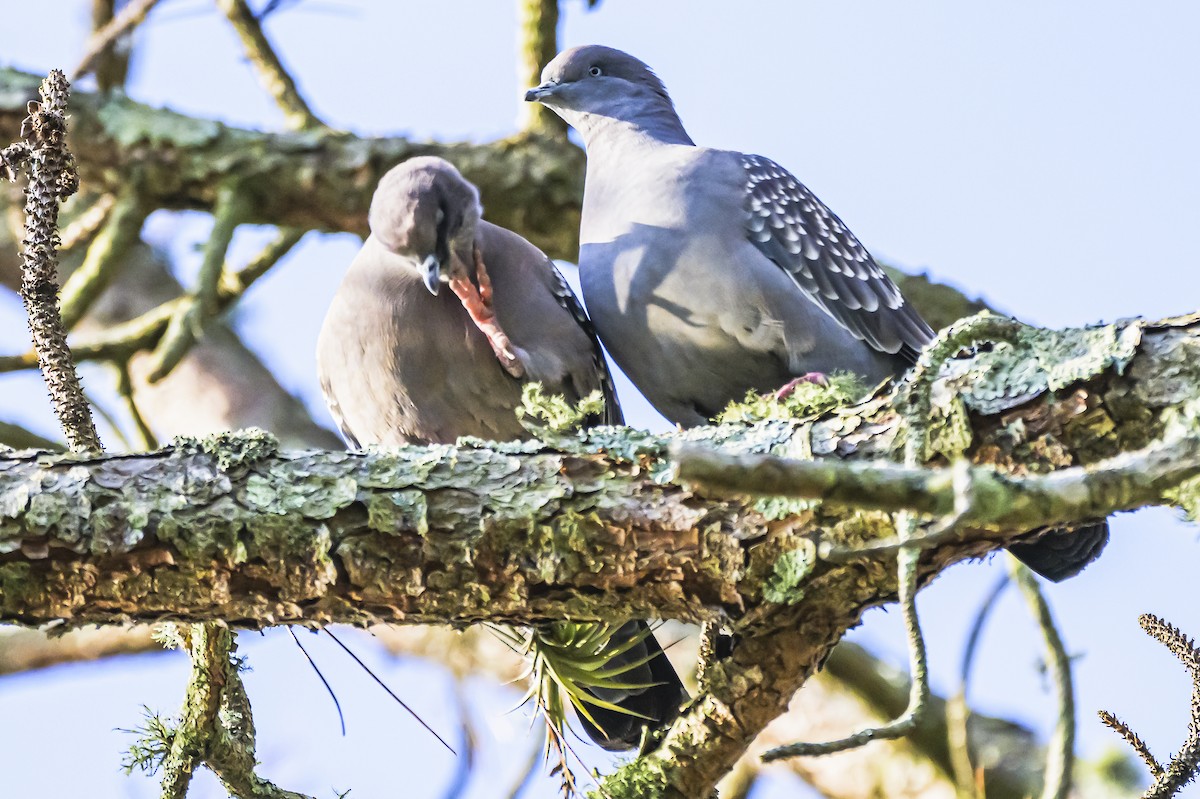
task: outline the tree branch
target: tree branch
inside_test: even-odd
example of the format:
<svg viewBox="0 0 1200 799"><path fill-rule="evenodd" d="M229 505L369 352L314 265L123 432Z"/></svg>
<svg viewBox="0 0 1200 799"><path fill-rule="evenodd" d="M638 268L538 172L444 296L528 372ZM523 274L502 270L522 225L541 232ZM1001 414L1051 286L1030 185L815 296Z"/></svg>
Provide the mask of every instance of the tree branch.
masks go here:
<svg viewBox="0 0 1200 799"><path fill-rule="evenodd" d="M159 0L131 0L116 17L111 19L92 34L83 57L72 73L72 80L77 80L89 73L110 55L118 39L126 35L143 22ZM111 71L96 75L103 91L124 81L124 64Z"/></svg>
<svg viewBox="0 0 1200 799"><path fill-rule="evenodd" d="M610 795L705 796L865 610L896 596L895 556L885 550L842 565L815 557L822 541L835 548L865 545L894 536L890 515L869 511L846 512L833 503L708 496L665 481L668 446L678 441L701 441L732 451L811 453L821 462L878 460L894 452L901 422L891 394L808 421L698 429L665 436L606 428L548 443L398 449L386 452L277 454L269 440L247 436L180 445L162 453L90 460L32 457L0 461L0 617L32 624L62 617L71 623L171 616L193 621L221 618L251 627L290 622L535 621L569 616L579 620L662 616L695 621L720 618L743 636L732 656L713 665L708 692L682 716L659 747L605 782ZM1148 498L1105 474L1107 460L1137 449L1152 450L1196 426L1200 401L1200 322L1195 317L1154 324L1067 331L1022 331L1017 346L980 348L948 361L935 374L929 442L954 433L974 460L1006 473L1035 474L1089 461L1088 475L1105 486L1109 506L1085 505L1100 515ZM922 581L959 559L980 556L1021 537L1030 529L964 526L962 534L923 552L918 567ZM1158 502L1189 502L1191 481L1180 487L1160 482ZM996 384L1014 391L1000 402ZM1010 475L1006 491L1021 485Z"/></svg>
<svg viewBox="0 0 1200 799"><path fill-rule="evenodd" d="M517 0L518 28L517 98L520 105L518 124L523 131L539 133L566 139L566 123L542 104L525 102L520 98L526 90L539 84L542 68L558 53L559 0Z"/></svg>
<svg viewBox="0 0 1200 799"><path fill-rule="evenodd" d="M240 39L248 57L264 87L269 91L284 114L287 127L292 130L312 130L326 127L310 109L297 88L295 82L284 66L266 37L259 19L255 18L245 0L217 0L217 5L227 18Z"/></svg>
<svg viewBox="0 0 1200 799"><path fill-rule="evenodd" d="M311 132L267 133L228 126L214 120L198 119L137 103L122 96L78 92L72 96L72 125L70 140L81 178L92 192L115 193L138 172L143 206L153 209L213 211L220 186L236 180L252 201L246 223L367 234L367 210L376 183L389 168L410 157L435 154L451 160L480 190L491 222L519 231L553 257L576 257L584 159L581 151L563 138L526 134L489 144L418 142L402 138L360 138L352 135ZM37 93L37 77L9 69L0 69L0 139L17 136L27 100Z"/></svg>

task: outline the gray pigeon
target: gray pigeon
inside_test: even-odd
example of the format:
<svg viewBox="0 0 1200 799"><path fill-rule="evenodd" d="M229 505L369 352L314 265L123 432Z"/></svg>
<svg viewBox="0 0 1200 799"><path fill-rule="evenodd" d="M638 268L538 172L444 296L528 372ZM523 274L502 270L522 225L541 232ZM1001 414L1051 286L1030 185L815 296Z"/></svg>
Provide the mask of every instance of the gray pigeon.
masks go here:
<svg viewBox="0 0 1200 799"><path fill-rule="evenodd" d="M548 257L519 235L482 220L477 190L449 163L436 157L417 157L391 169L380 181L368 213L371 233L351 265L329 309L319 336L317 357L320 385L337 424L350 446L449 443L464 435L506 441L530 436L515 416L524 383L535 381L575 403L599 388L605 397L605 415L592 423L622 424L622 417L595 333L571 291ZM615 664L641 662L621 681L645 687L607 690L599 697L639 715L633 716L599 707L590 710L604 730L585 724L591 737L606 748L623 749L638 745L643 725L666 726L676 715L687 694L657 641L649 635L614 660ZM641 635L647 626L641 621L624 624L613 638L619 642Z"/></svg>
<svg viewBox="0 0 1200 799"><path fill-rule="evenodd" d="M586 45L561 52L543 70L542 83L524 96L551 108L582 135L588 153L579 262L584 297L596 329L613 358L645 396L669 420L686 426L701 425L748 391L772 391L794 379L839 370L853 371L874 382L904 372L934 333L839 218L783 167L764 157L696 146L685 130L661 81L643 62L617 49ZM1075 575L1100 553L1108 537L1107 523L1101 521L1073 532L1055 531L1009 549L1041 575L1056 581Z"/></svg>

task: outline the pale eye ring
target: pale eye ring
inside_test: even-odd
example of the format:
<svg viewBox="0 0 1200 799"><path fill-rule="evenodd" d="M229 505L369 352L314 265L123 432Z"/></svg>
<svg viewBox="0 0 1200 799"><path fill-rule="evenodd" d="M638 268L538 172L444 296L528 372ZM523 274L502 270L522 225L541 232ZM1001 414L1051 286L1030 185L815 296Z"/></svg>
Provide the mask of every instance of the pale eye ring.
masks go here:
<svg viewBox="0 0 1200 799"><path fill-rule="evenodd" d="M600 77L603 73L600 67L592 65L588 70L589 74L594 77Z"/></svg>

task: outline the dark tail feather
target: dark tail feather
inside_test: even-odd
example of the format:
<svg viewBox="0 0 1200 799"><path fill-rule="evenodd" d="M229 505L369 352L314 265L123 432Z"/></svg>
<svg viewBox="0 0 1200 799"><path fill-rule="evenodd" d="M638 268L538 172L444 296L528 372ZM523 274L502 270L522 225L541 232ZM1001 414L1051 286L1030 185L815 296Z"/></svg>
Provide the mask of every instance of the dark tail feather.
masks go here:
<svg viewBox="0 0 1200 799"><path fill-rule="evenodd" d="M1107 520L1073 530L1058 529L1047 532L1032 542L1013 544L1008 549L1012 554L1039 575L1054 582L1059 582L1075 576L1100 555L1109 539L1109 529Z"/></svg>
<svg viewBox="0 0 1200 799"><path fill-rule="evenodd" d="M604 749L612 751L628 750L638 746L642 739L643 729L648 726L653 730L665 729L679 715L680 707L689 697L679 677L654 636L648 633L648 625L643 620L625 623L613 637L612 641L617 644L639 635L644 636L640 643L614 658L613 665L635 662L650 657L648 662L621 675L621 682L646 685L643 689L599 689L589 692L598 699L615 704L634 715L615 711L589 704L587 709L596 723L591 723L581 714L577 714L588 736Z"/></svg>

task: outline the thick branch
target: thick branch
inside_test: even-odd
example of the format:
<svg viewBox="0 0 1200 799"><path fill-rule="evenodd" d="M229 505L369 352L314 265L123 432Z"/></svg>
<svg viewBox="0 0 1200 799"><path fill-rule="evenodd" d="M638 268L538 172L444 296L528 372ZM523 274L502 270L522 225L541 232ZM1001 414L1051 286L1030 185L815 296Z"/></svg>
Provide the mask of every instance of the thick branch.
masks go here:
<svg viewBox="0 0 1200 799"><path fill-rule="evenodd" d="M81 180L93 192L117 193L137 170L144 208L213 210L220 186L235 180L251 200L247 223L366 234L367 209L375 185L385 171L401 161L417 155L438 155L449 159L480 189L490 222L517 230L555 257L576 257L583 170L583 152L560 137L525 135L489 144L417 142L402 138L364 138L333 132L262 133L146 106L122 97L78 92L72 95L70 145L77 161ZM9 69L0 69L0 140L16 139L28 100L36 95L38 78Z"/></svg>
<svg viewBox="0 0 1200 799"><path fill-rule="evenodd" d="M61 618L74 622L171 616L257 626L287 622L449 621L665 616L690 620L721 617L744 635L731 658L715 663L707 693L672 729L662 745L605 785L616 798L651 783L665 796L705 796L865 609L895 597L895 556L885 550L843 565L815 558L820 543L846 548L895 536L887 513L839 510L831 503L704 496L664 481L667 447L680 440L704 441L728 451L812 453L821 461L884 459L896 449L900 418L889 395L806 422L701 429L665 436L601 428L584 439L531 445L412 448L361 455L334 453L276 454L267 440L238 438L182 447L152 455L86 460L49 457L0 460L0 619L31 623ZM933 382L938 396L927 431L931 449L950 433L960 437L953 448L1004 473L1040 473L1089 462L1098 476L1107 459L1195 429L1200 398L1200 332L1195 317L1152 327L1120 327L1073 331L1019 331L1015 345L989 347L947 362ZM1026 530L968 528L922 554L922 580L962 558L978 557L1025 534ZM1191 502L1188 485L1157 500ZM1115 485L1112 495L1112 510L1130 494ZM997 400L996 384L1013 392Z"/></svg>

